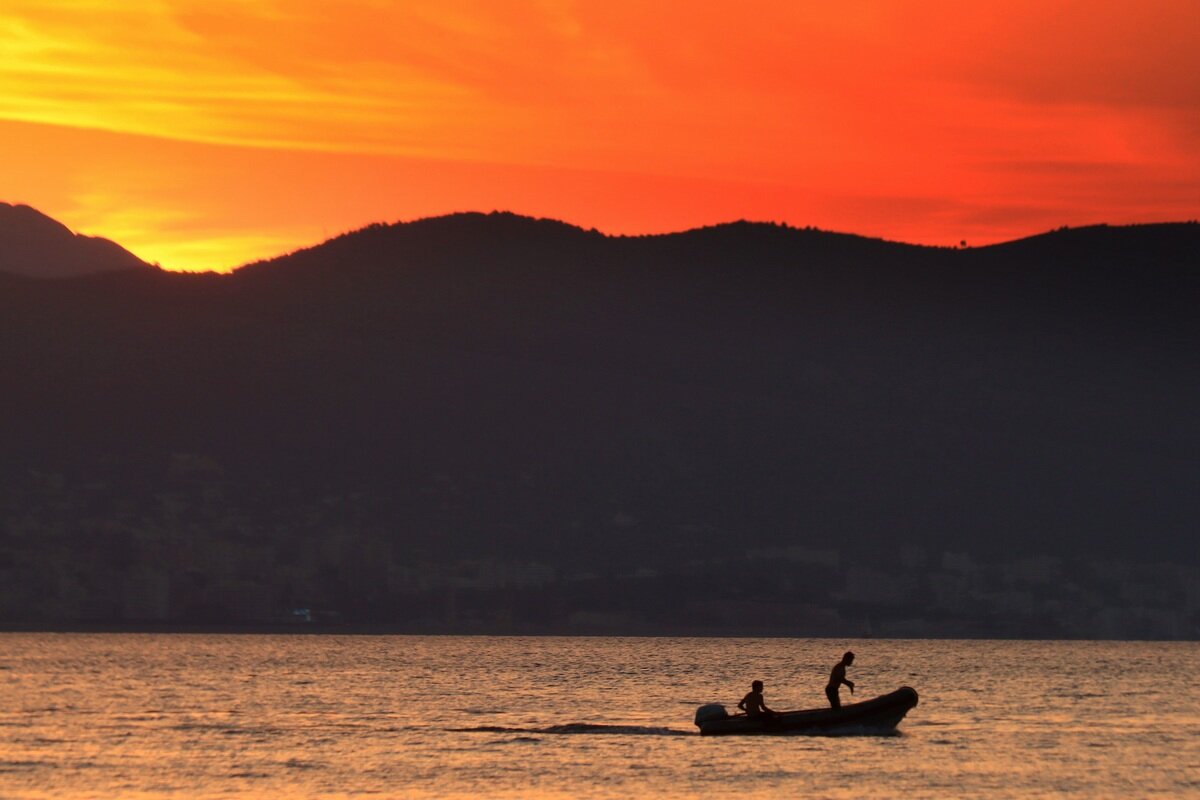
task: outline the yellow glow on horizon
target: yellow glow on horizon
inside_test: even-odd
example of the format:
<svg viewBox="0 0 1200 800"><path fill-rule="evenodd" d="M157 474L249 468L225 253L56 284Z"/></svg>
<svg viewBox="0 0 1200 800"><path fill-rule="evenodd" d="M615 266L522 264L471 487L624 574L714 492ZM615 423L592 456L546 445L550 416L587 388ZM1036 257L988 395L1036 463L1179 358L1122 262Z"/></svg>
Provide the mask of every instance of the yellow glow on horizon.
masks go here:
<svg viewBox="0 0 1200 800"><path fill-rule="evenodd" d="M82 231L104 231L104 236L115 241L145 261L181 271L227 271L232 267L296 250L306 239L302 232L268 235L252 233L232 233L221 228L207 228L201 215L184 208L138 207L131 198L94 193L77 196L73 219ZM185 236L163 236L173 231L187 231Z"/></svg>

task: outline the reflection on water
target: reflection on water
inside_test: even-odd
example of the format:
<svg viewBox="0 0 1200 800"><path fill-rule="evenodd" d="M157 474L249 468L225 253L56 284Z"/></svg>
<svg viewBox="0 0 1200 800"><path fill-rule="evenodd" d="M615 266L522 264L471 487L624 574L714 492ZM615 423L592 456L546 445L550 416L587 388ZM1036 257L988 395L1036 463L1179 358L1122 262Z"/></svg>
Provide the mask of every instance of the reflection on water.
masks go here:
<svg viewBox="0 0 1200 800"><path fill-rule="evenodd" d="M683 797L735 791L740 797L815 796L830 797L1031 797L1067 793L1096 796L1200 794L1200 644L1117 643L336 636L2 634L0 638L0 797L341 796L370 792L406 797L496 796ZM901 725L902 736L854 738L700 738L690 722L696 706L716 700L732 706L755 677L765 681L767 705L779 709L822 706L829 668L849 645L859 654L850 672L860 700L911 684L922 700Z"/></svg>

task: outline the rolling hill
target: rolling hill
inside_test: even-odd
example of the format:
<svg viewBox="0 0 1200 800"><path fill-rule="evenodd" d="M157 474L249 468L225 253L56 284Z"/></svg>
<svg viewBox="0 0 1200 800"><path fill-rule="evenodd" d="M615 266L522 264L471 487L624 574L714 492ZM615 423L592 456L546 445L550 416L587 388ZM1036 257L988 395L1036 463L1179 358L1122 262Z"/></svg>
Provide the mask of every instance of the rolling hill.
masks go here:
<svg viewBox="0 0 1200 800"><path fill-rule="evenodd" d="M597 574L730 557L754 548L797 546L869 554L902 545L999 557L1021 552L1197 563L1200 376L1200 225L1180 224L1065 229L989 248L937 249L767 224L735 223L663 236L611 237L559 223L493 212L370 227L228 275L178 275L140 268L57 281L0 280L1 468L9 476L55 475L77 520L143 513L180 486L180 463L198 463L236 523L279 550L308 547L286 509L302 498L334 509L307 533L369 529L399 563L462 557L524 559ZM110 488L87 495L88 482Z"/></svg>

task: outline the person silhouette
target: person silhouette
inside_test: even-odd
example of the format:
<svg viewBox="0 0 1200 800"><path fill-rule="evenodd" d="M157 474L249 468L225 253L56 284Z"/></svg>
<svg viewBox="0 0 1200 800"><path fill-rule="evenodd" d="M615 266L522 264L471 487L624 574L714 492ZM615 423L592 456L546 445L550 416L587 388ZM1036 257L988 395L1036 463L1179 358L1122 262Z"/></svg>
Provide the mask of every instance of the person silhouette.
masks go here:
<svg viewBox="0 0 1200 800"><path fill-rule="evenodd" d="M839 690L841 684L846 684L850 689L852 695L854 692L854 682L846 679L846 668L853 663L855 656L853 652L847 651L831 671L829 682L825 689L826 694L833 709L841 708Z"/></svg>
<svg viewBox="0 0 1200 800"><path fill-rule="evenodd" d="M762 715L773 715L775 712L765 706L762 690L763 690L763 682L759 680L752 681L752 689L738 704L738 708L745 712L748 717L754 717Z"/></svg>

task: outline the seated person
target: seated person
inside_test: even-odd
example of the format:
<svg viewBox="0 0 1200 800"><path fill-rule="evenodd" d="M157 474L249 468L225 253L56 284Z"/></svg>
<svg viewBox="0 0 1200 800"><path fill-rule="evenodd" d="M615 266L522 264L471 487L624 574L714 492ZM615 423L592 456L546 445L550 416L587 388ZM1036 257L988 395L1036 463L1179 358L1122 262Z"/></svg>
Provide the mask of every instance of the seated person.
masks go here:
<svg viewBox="0 0 1200 800"><path fill-rule="evenodd" d="M738 708L745 712L748 717L755 717L761 715L773 715L775 712L765 706L762 690L763 690L763 682L759 680L752 681L752 691L746 694L744 698L738 703Z"/></svg>

